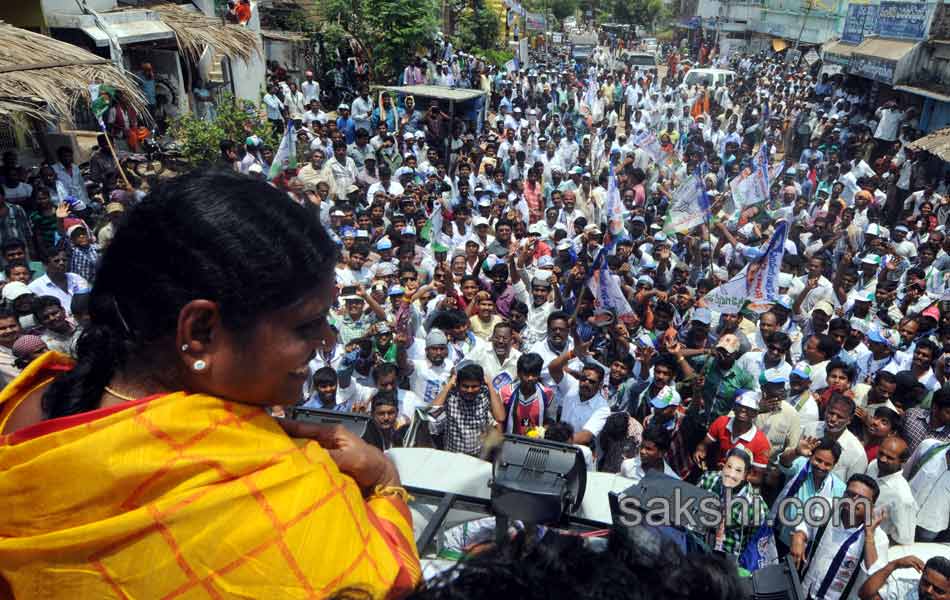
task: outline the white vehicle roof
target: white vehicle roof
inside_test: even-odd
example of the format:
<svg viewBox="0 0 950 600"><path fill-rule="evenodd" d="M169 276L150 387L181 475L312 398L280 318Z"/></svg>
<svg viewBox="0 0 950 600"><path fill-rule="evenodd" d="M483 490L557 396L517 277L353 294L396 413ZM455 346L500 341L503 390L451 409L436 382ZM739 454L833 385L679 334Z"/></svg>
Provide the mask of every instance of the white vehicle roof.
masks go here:
<svg viewBox="0 0 950 600"><path fill-rule="evenodd" d="M693 68L686 74L697 72L695 73L710 74L731 74L735 75L735 71L730 70L726 69L712 68Z"/></svg>

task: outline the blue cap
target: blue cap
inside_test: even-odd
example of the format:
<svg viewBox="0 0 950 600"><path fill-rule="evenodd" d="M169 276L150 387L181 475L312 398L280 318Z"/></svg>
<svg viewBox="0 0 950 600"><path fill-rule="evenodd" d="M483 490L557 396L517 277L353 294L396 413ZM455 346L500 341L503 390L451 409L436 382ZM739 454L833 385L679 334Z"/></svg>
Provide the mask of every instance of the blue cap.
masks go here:
<svg viewBox="0 0 950 600"><path fill-rule="evenodd" d="M392 243L389 239L385 238L381 238L376 245L376 250L383 251L391 249L393 247Z"/></svg>
<svg viewBox="0 0 950 600"><path fill-rule="evenodd" d="M775 384L781 384L783 385L788 383L788 377L780 370L776 368L767 369L762 372L760 379L762 383Z"/></svg>
<svg viewBox="0 0 950 600"><path fill-rule="evenodd" d="M703 307L699 307L693 310L690 321L697 321L709 325L711 324L712 316L711 311L707 308Z"/></svg>
<svg viewBox="0 0 950 600"><path fill-rule="evenodd" d="M803 361L799 361L791 372L790 374L806 380L812 380L812 371L811 367L807 362Z"/></svg>

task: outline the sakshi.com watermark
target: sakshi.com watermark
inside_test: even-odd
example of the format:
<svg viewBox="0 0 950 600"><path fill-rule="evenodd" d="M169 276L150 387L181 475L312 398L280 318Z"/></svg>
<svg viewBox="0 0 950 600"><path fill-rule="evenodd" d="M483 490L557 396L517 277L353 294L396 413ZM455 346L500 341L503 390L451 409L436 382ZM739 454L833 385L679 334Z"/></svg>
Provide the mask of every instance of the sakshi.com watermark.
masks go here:
<svg viewBox="0 0 950 600"><path fill-rule="evenodd" d="M816 496L803 501L796 497L788 497L780 501L774 509L770 509L761 497L734 496L730 493L720 496L708 496L700 498L683 495L680 489L675 489L671 497L652 497L645 501L635 496L624 496L619 501L619 523L627 528L642 525L669 526L693 529L715 529L724 523L726 527L739 526L757 526L765 522L772 527L783 526L793 528L802 523L815 528L828 524L838 527L853 527L860 522L866 524L871 522L873 515L873 505L867 498L843 497L831 499Z"/></svg>

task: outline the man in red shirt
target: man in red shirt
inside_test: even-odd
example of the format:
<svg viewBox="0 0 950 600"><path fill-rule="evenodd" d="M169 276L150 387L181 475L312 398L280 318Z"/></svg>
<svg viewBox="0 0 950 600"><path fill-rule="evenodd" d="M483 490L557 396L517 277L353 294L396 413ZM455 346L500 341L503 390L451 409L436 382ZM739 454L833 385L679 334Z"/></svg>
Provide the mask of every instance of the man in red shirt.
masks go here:
<svg viewBox="0 0 950 600"><path fill-rule="evenodd" d="M699 466L704 465L709 444L718 445L718 454L717 469L723 466L727 454L733 447L742 447L752 454L752 465L764 469L767 465L771 448L767 436L754 425L761 400L761 393L757 391L745 391L739 395L735 402L732 416L726 415L719 417L712 422L705 438L699 445L694 453L694 459Z"/></svg>

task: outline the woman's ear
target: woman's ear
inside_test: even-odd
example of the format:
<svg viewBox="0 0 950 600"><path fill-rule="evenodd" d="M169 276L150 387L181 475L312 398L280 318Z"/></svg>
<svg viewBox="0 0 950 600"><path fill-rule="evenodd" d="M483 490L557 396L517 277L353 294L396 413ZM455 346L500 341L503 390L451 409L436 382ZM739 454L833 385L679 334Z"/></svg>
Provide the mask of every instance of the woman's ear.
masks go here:
<svg viewBox="0 0 950 600"><path fill-rule="evenodd" d="M221 334L222 322L218 304L209 300L197 299L189 302L180 310L179 314L176 341L179 353L189 370L196 371L203 371L211 367L213 354L219 349Z"/></svg>

